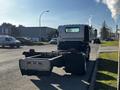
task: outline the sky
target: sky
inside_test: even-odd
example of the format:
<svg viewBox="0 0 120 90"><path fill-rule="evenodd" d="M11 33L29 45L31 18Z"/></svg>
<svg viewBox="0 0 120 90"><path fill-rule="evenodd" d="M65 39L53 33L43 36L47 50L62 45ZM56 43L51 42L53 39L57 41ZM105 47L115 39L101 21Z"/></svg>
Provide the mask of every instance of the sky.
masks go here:
<svg viewBox="0 0 120 90"><path fill-rule="evenodd" d="M49 10L49 12L44 13L41 18L41 24L42 26L46 26L56 28L60 25L69 24L88 24L88 21L91 21L92 26L98 29L100 28L104 20L106 21L107 25L111 27L111 28L115 28L115 25L118 24L120 25L120 18L117 18L115 22L113 19L110 11L106 5L102 3L98 3L101 1L99 0L0 0L0 24L1 24L4 22L10 23L18 26L20 23L20 25L29 26L39 26L39 18L40 14L44 11Z"/></svg>

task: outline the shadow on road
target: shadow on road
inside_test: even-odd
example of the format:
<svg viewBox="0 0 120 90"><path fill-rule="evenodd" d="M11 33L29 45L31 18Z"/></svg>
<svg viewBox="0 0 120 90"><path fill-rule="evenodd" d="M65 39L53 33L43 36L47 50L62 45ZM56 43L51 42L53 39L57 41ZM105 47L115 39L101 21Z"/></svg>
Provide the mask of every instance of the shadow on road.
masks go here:
<svg viewBox="0 0 120 90"><path fill-rule="evenodd" d="M95 61L91 61L87 63L87 71L86 75L81 76L77 75L67 75L69 74L60 75L56 73L52 72L53 73L49 76L40 76L40 77L38 76L39 79L31 79L32 82L41 90L86 90L88 87L90 83L89 83L91 79L92 75L91 77L93 70Z"/></svg>
<svg viewBox="0 0 120 90"><path fill-rule="evenodd" d="M53 73L49 76L43 76L38 78L41 80L37 80L31 79L31 81L41 90L84 90L85 86L87 86L87 84L86 84L81 81L81 77L80 76L66 75L62 76L55 73Z"/></svg>

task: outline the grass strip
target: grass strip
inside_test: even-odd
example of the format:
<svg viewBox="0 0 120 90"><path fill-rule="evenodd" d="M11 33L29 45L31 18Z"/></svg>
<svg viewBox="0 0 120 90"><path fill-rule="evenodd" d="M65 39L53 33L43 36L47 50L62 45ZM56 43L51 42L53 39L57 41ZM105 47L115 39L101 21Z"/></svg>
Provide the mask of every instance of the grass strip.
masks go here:
<svg viewBox="0 0 120 90"><path fill-rule="evenodd" d="M98 68L96 78L96 83L95 90L117 90L117 74L118 60L117 62L118 55L117 57L118 53L116 52L112 52L110 53L100 53L98 61Z"/></svg>
<svg viewBox="0 0 120 90"><path fill-rule="evenodd" d="M101 45L102 47L111 46L118 46L118 41L105 41L104 42L103 41Z"/></svg>

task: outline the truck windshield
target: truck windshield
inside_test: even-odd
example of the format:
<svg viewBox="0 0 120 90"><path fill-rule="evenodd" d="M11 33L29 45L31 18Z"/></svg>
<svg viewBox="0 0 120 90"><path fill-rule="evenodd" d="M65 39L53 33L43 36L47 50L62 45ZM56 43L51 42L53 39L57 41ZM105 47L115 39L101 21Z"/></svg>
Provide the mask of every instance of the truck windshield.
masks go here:
<svg viewBox="0 0 120 90"><path fill-rule="evenodd" d="M76 27L68 27L70 28L66 28L65 32L72 32L70 33L74 32L72 33L76 32L80 32L80 28Z"/></svg>

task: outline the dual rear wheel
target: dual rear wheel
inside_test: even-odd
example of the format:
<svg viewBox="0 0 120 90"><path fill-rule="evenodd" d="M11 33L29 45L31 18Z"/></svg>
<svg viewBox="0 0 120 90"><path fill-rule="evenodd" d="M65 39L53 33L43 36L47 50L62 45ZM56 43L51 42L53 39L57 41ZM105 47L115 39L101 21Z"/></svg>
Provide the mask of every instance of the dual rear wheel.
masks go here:
<svg viewBox="0 0 120 90"><path fill-rule="evenodd" d="M73 74L80 75L84 75L86 72L86 56L82 53L73 53L65 55L64 59L65 57L64 61L65 59L65 71Z"/></svg>

